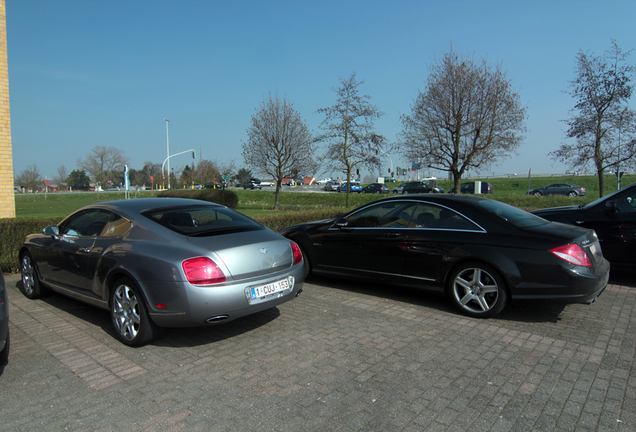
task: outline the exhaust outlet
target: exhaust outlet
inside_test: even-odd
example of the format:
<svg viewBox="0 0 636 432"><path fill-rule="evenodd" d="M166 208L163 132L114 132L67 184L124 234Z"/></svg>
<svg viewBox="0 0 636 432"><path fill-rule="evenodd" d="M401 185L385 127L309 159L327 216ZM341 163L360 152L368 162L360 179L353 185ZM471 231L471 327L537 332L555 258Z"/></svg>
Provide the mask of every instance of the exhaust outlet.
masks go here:
<svg viewBox="0 0 636 432"><path fill-rule="evenodd" d="M206 323L214 323L225 320L226 319L230 317L227 315L219 315L217 316L211 317L207 319L206 318Z"/></svg>

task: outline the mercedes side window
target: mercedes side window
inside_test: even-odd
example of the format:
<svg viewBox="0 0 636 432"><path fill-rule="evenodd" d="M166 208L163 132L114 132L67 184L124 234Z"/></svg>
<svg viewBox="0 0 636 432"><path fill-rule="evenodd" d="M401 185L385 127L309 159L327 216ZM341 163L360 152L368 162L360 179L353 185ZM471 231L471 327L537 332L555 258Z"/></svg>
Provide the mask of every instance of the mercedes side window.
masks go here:
<svg viewBox="0 0 636 432"><path fill-rule="evenodd" d="M353 228L374 228L378 227L385 228L407 228L416 204L414 203L407 203L396 201L391 201L371 206L361 210L347 217L348 227Z"/></svg>
<svg viewBox="0 0 636 432"><path fill-rule="evenodd" d="M418 205L413 216L414 226L416 228L442 229L457 230L483 231L481 228L460 214L447 208L428 203L423 203Z"/></svg>

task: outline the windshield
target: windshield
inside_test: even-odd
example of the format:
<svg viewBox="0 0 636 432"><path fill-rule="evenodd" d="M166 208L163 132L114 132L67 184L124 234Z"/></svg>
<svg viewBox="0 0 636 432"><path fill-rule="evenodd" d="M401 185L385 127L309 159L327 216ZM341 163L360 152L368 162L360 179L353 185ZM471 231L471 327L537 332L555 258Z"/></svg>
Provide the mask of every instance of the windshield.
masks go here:
<svg viewBox="0 0 636 432"><path fill-rule="evenodd" d="M192 206L188 207L176 207L157 209L143 212L142 215L176 232L187 235L194 236L201 236L222 234L245 231L264 229L262 225L239 213L224 207L218 206Z"/></svg>
<svg viewBox="0 0 636 432"><path fill-rule="evenodd" d="M519 228L523 228L542 225L548 223L545 219L510 205L494 200L484 200L475 201L475 205L487 214L497 219L508 223Z"/></svg>

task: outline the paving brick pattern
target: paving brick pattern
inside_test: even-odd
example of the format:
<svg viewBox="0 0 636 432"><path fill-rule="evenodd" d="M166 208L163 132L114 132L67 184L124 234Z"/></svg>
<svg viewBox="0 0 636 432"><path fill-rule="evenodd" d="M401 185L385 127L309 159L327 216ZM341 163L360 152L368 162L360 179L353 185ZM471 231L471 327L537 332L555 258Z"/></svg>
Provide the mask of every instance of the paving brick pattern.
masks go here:
<svg viewBox="0 0 636 432"><path fill-rule="evenodd" d="M33 302L19 294L17 275L9 275L11 349L10 362L0 377L0 430L35 431L43 430L218 431L636 431L636 370L634 366L636 339L636 283L614 280L594 305L518 304L495 319L477 320L457 314L443 298L413 290L364 285L327 279L314 279L298 299L262 313L213 328L169 329L163 338L150 345L133 350L116 341L107 314L56 294Z"/></svg>

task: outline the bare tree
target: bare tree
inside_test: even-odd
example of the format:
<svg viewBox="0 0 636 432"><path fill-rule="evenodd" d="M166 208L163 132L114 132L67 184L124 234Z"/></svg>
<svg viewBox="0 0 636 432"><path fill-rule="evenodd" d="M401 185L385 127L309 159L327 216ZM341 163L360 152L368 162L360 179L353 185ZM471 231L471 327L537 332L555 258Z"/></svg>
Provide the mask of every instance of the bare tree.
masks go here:
<svg viewBox="0 0 636 432"><path fill-rule="evenodd" d="M459 191L462 177L468 168L486 168L493 163L510 155L520 145L525 128L526 109L521 105L519 96L512 88L511 82L507 77L500 64L491 67L485 60L477 63L470 58L461 57L451 50L441 61L432 66L425 91L418 94L410 116L402 116L403 128L402 136L403 140L402 153L411 161L426 165L432 168L452 173L455 191Z"/></svg>
<svg viewBox="0 0 636 432"><path fill-rule="evenodd" d="M93 180L103 185L108 180L112 178L114 171L123 171L124 165L128 163L128 158L125 156L123 151L113 147L97 146L83 159L78 159L77 163L80 168L86 171Z"/></svg>
<svg viewBox="0 0 636 432"><path fill-rule="evenodd" d="M604 196L604 172L610 168L620 169L621 165L636 165L635 113L627 106L633 90L631 82L635 71L634 66L625 63L630 51L624 54L613 39L612 48L601 57L579 51L576 57L577 76L570 84L569 94L576 100L574 109L570 111L571 117L565 121L568 126L567 137L577 140L571 144L563 144L556 150L550 153L553 158L574 167L584 167L592 163L598 175L600 197Z"/></svg>
<svg viewBox="0 0 636 432"><path fill-rule="evenodd" d="M32 190L32 192L36 192L37 188L41 185L42 179L38 168L36 164L27 167L19 173L19 175L15 176L15 182L22 187Z"/></svg>
<svg viewBox="0 0 636 432"><path fill-rule="evenodd" d="M221 181L221 176L220 169L215 161L205 159L200 161L199 161L193 173L193 178L195 183L205 184L214 181Z"/></svg>
<svg viewBox="0 0 636 432"><path fill-rule="evenodd" d="M68 176L68 172L65 166L64 165L60 165L57 169L56 175L56 179L55 179L58 183L60 187L60 191L64 191L64 185L66 184Z"/></svg>
<svg viewBox="0 0 636 432"><path fill-rule="evenodd" d="M143 168L139 171L137 171L134 180L134 184L140 186L147 185L151 185L151 189L155 185L160 183L162 179L161 164L156 164L149 161L145 161Z"/></svg>
<svg viewBox="0 0 636 432"><path fill-rule="evenodd" d="M269 97L263 101L252 116L250 126L247 130L248 140L242 147L242 153L245 163L256 170L267 174L275 180L276 184L274 208L278 208L278 201L281 184L283 178L296 175L303 172L313 172L317 166L314 157L314 140L308 128L298 112L294 109L292 104L285 98L280 99L270 93Z"/></svg>
<svg viewBox="0 0 636 432"><path fill-rule="evenodd" d="M374 105L370 103L371 96L359 94L359 88L365 80L357 81L355 71L347 78L340 78L341 87L331 87L337 95L337 102L330 107L320 109L316 112L326 115L320 126L324 133L317 139L327 143L327 148L324 157L327 167L345 173L347 181L347 187L346 206L349 207L350 183L352 173L362 167L372 170L379 169L381 161L377 152L382 151L385 144L385 137L374 132L374 121L384 114Z"/></svg>
<svg viewBox="0 0 636 432"><path fill-rule="evenodd" d="M232 177L237 171L234 161L230 161L228 162L227 162L223 165L219 167L220 173L222 177L224 187L229 182Z"/></svg>

